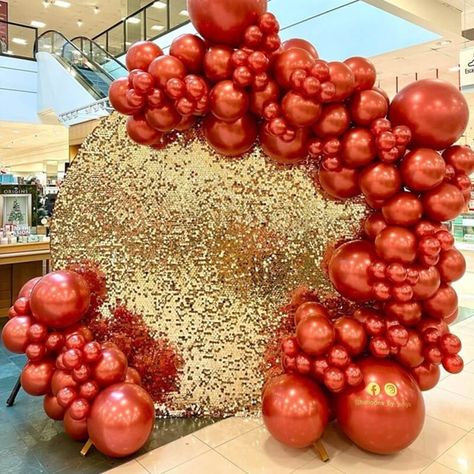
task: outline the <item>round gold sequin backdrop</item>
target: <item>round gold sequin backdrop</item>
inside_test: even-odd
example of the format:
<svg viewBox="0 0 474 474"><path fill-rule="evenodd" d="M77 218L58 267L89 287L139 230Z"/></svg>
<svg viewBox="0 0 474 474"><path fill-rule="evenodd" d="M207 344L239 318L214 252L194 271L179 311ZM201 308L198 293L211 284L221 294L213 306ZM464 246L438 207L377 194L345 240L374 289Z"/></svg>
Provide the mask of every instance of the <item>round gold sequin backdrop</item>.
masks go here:
<svg viewBox="0 0 474 474"><path fill-rule="evenodd" d="M177 415L189 408L208 414L248 413L258 409L263 378L261 368L265 347L283 318L278 309L287 302L289 291L302 284L330 291L331 286L319 266L328 243L354 236L366 211L365 205L349 201L343 203L328 200L318 193L304 168L281 168L266 160L259 149L242 159L226 159L213 152L196 133L185 141L183 137L160 152L133 144L127 137L123 118L115 114L103 121L87 139L67 175L56 205L52 239L52 255L55 268L63 268L68 262L89 259L96 261L107 276L108 298L105 306L121 301L130 309L142 314L147 324L173 341L184 360L179 393L170 394L166 409Z"/></svg>

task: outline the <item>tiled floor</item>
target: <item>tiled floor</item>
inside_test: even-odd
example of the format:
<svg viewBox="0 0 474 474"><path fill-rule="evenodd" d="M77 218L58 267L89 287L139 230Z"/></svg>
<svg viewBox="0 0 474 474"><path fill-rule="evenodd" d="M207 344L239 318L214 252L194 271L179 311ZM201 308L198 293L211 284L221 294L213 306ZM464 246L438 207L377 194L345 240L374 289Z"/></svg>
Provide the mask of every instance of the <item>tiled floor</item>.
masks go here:
<svg viewBox="0 0 474 474"><path fill-rule="evenodd" d="M397 455L379 456L361 451L348 440L335 423L329 426L323 439L331 459L328 463L322 463L312 449L298 450L285 447L271 437L259 419L230 418L216 423L160 448L151 451L111 471L111 474L145 474L149 473L188 474L232 474L236 473L267 474L305 473L332 474L342 473L353 474L403 473L407 474L418 473L433 474L474 473L474 316L453 326L452 331L462 337L464 344L462 354L466 363L466 370L458 375L443 374L443 379L435 389L425 393L427 415L423 431L417 440L407 449Z"/></svg>

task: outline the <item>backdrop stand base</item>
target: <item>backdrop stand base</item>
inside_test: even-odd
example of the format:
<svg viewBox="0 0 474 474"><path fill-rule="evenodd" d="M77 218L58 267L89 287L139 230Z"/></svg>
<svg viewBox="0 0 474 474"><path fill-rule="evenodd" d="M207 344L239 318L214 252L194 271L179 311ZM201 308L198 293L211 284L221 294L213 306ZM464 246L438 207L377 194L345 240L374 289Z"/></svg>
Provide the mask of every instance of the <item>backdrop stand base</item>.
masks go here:
<svg viewBox="0 0 474 474"><path fill-rule="evenodd" d="M328 462L329 460L329 456L326 449L323 444L321 440L317 440L313 446L314 451L315 451L323 462Z"/></svg>
<svg viewBox="0 0 474 474"><path fill-rule="evenodd" d="M81 456L85 457L86 456L93 445L93 443L91 439L89 438L86 442L82 448L80 452Z"/></svg>
<svg viewBox="0 0 474 474"><path fill-rule="evenodd" d="M21 387L21 380L20 375L11 393L6 402L6 406L9 407L13 406L15 402L15 400Z"/></svg>

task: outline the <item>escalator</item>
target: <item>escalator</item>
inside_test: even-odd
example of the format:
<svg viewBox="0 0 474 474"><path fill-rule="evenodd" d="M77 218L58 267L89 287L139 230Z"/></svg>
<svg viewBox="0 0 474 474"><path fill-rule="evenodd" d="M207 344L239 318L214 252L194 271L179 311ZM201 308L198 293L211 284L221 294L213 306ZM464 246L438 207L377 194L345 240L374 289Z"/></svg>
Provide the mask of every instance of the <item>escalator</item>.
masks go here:
<svg viewBox="0 0 474 474"><path fill-rule="evenodd" d="M119 62L99 46L90 42L84 51L60 33L53 30L49 30L38 37L35 46L35 53L48 53L56 59L87 91L95 100L100 100L107 97L110 85L116 78L125 76L127 72L123 64ZM102 50L99 55L99 48Z"/></svg>

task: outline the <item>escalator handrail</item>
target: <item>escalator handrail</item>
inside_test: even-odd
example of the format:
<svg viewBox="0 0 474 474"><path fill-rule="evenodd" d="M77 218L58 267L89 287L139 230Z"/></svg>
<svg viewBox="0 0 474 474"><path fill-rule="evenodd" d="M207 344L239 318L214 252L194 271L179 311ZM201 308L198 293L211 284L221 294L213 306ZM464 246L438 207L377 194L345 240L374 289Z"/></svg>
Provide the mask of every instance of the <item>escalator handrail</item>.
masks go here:
<svg viewBox="0 0 474 474"><path fill-rule="evenodd" d="M106 55L108 59L112 60L120 66L126 69L126 68L125 64L120 61L98 43L94 40L88 37L84 36L77 36L73 38L69 41L72 43L76 40L85 40L91 43L97 48L101 50Z"/></svg>
<svg viewBox="0 0 474 474"><path fill-rule="evenodd" d="M70 41L61 33L56 30L47 30L38 37L35 42L34 49L35 55L38 51L38 46L40 39L48 35L54 34L57 35L63 39L65 43L62 48L63 58L64 56L64 46L69 45L81 55L84 58L96 68L103 74L112 82L115 80L113 76L107 72L104 68L90 59L74 44Z"/></svg>

